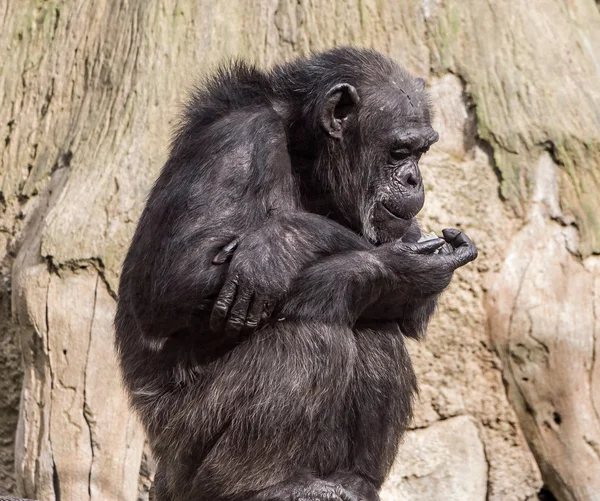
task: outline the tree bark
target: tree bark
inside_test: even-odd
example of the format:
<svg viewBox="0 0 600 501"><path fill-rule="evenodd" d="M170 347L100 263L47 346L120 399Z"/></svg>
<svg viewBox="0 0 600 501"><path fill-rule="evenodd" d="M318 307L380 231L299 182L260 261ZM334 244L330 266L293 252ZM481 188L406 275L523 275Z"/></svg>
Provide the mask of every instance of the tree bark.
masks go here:
<svg viewBox="0 0 600 501"><path fill-rule="evenodd" d="M131 500L148 495L138 484L144 437L127 404L115 362L112 325L120 266L147 192L164 161L178 107L190 85L227 57L240 56L264 65L344 43L370 46L390 55L415 74L429 79L443 139L423 165L429 196L423 219L431 229L458 225L473 231L482 252L477 265L460 271L431 330L429 344L412 348L423 389L415 426L423 427L465 413L481 432L470 434L473 450L465 452L479 474L471 499L507 500L533 497L540 486L539 474L522 437L510 401L548 487L560 501L593 499L600 490L599 377L595 354L599 343L600 251L600 14L593 0L458 0L413 2L401 0L260 0L256 1L102 0L0 0L0 115L5 134L0 159L0 293L11 296L15 328L1 330L21 337L24 375L15 458L19 494L43 500ZM414 450L433 465L452 447L421 447ZM399 472L394 482L404 482L401 492L417 492L419 483ZM440 443L453 443L456 433ZM430 471L418 464L414 471Z"/></svg>

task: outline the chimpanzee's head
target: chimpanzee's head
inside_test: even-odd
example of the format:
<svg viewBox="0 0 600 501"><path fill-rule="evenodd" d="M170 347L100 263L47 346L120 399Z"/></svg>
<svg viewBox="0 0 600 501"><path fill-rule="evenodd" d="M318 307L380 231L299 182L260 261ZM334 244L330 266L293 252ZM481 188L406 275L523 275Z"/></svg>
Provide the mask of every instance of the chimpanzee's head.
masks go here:
<svg viewBox="0 0 600 501"><path fill-rule="evenodd" d="M423 80L415 78L392 61L377 52L346 48L335 50L316 56L311 63L321 70L320 80L312 90L314 110L312 119L322 135L316 165L316 173L327 186L336 210L343 214L348 224L364 234L372 242L381 243L402 237L424 204L424 187L418 164L421 157L439 137L431 125L431 109Z"/></svg>

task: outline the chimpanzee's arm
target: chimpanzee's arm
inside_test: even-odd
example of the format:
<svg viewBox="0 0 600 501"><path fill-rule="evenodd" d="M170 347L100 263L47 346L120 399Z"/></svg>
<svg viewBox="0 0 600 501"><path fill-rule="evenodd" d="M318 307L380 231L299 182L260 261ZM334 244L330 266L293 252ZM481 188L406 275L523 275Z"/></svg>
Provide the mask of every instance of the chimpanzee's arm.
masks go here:
<svg viewBox="0 0 600 501"><path fill-rule="evenodd" d="M150 195L124 265L120 293L124 303L130 306L143 332L149 337L164 337L185 326L218 295L215 324L222 320L235 332L244 327L252 330L285 293L296 273L317 255L327 255L356 241L356 235L339 225L320 216L303 213L291 169L285 131L278 115L268 105L230 112L205 125L192 116L174 140L170 157ZM231 263L213 264L213 260L228 242L239 241ZM226 309L218 309L225 303Z"/></svg>
<svg viewBox="0 0 600 501"><path fill-rule="evenodd" d="M420 294L415 293L407 294L402 289L394 292L383 296L364 310L360 316L360 320L397 320L403 333L408 336L417 338L424 335L429 321L436 309L440 293ZM418 222L414 219L409 229L402 238L402 242L415 243L419 241L422 235ZM449 253L452 248L451 244L446 244L440 250L440 253L447 249Z"/></svg>
<svg viewBox="0 0 600 501"><path fill-rule="evenodd" d="M260 232L260 238L254 239L257 246L265 252L274 252L285 258L298 260L297 265L308 268L306 272L299 269L298 274L317 277L321 274L325 275L338 264L342 273L351 270L357 271L360 278L365 279L363 270L370 255L364 251L374 250L374 246L361 236L350 231L331 220L315 214L296 211L283 211L273 216L275 224L271 227L271 232ZM398 320L405 334L416 337L423 334L428 320L435 310L439 293L419 294L418 289L408 284L388 269L389 289L385 294L381 293L381 283L377 283L378 296L372 300L368 296L368 287L361 292L365 293L362 299L368 306L360 315L360 320ZM298 253L293 257L272 246L290 239L288 235L294 235L293 242L302 246L302 256ZM290 295L299 294L298 299L304 307L310 309L311 300L306 297L314 291L304 289L305 280L297 280ZM422 236L416 218L407 232L401 240L407 243L415 243ZM335 316L335 298L322 302L318 295L312 297L317 304L326 307L329 315ZM395 252L391 256L394 261L415 258ZM334 272L333 276L322 276L323 285L336 276ZM271 233L271 239L265 240L265 233ZM375 253L381 254L385 252L383 248ZM418 274L418 266L412 266ZM334 280L334 288L340 285ZM327 291L334 291L326 285ZM356 312L358 305L351 311ZM410 271L411 265L405 267Z"/></svg>
<svg viewBox="0 0 600 501"><path fill-rule="evenodd" d="M418 243L397 242L366 251L352 251L331 256L323 259L304 270L294 282L287 299L280 312L281 317L353 325L365 312L372 311L366 318L379 319L397 319L407 335L417 336L422 332L435 306L435 298L449 283L455 269L475 259L478 251L468 237L457 230L444 230L445 241L441 239ZM397 306L392 315L378 312L380 302L392 297ZM452 251L442 254L432 254L446 242L451 243ZM406 315L402 315L402 307Z"/></svg>

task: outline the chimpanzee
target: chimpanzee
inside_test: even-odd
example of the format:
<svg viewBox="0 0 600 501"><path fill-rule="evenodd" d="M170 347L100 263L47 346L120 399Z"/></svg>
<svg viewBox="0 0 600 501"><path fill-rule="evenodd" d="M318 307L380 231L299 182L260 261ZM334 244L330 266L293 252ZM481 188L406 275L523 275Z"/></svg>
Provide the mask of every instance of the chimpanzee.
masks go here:
<svg viewBox="0 0 600 501"><path fill-rule="evenodd" d="M415 216L424 204L424 188L417 161L439 137L431 126L431 112L424 84L378 52L353 48L339 48L263 71L239 62L223 68L201 88L194 90L172 142L170 155L149 196L122 269L116 325L116 341L126 388L145 428L157 462L156 499L160 501L204 500L219 501L374 501L390 468L402 433L411 419L416 380L403 337L423 337L438 296L450 282L454 270L476 258L476 248L465 234L448 228L441 237L423 241Z"/></svg>

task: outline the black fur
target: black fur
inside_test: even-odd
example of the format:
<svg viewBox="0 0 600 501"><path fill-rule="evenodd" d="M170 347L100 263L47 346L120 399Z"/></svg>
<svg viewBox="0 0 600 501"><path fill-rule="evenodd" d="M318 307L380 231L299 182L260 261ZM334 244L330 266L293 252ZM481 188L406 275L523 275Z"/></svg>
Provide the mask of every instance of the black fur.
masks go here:
<svg viewBox="0 0 600 501"><path fill-rule="evenodd" d="M384 56L372 51L342 48L277 67L266 73L239 62L223 70L193 94L172 144L170 156L149 197L124 264L116 321L117 343L125 384L146 430L157 462L156 496L159 501L203 500L226 501L374 500L392 464L402 434L411 418L416 381L403 336L422 337L441 291L448 285L454 270L475 258L477 252L467 236L455 230L444 230L444 238L417 244L421 234L414 217L423 205L423 185L416 162L436 139L424 85Z"/></svg>

